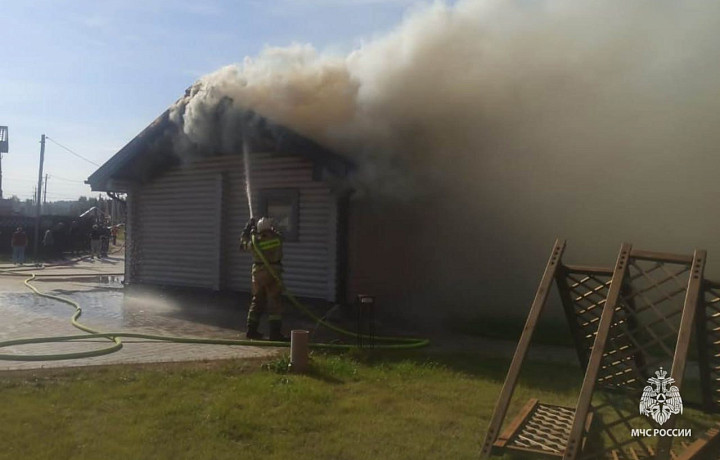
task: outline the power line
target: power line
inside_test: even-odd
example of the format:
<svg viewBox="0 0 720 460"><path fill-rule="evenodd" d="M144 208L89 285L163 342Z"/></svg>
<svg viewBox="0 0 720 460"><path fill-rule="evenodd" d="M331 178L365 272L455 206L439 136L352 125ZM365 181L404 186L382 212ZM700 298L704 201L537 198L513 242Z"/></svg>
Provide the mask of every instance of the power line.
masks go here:
<svg viewBox="0 0 720 460"><path fill-rule="evenodd" d="M51 193L53 192L47 194L52 198L73 198L77 199L81 196L88 196L81 193L76 193L78 194L68 192L66 193L61 192L59 193Z"/></svg>
<svg viewBox="0 0 720 460"><path fill-rule="evenodd" d="M84 183L84 181L80 180L69 179L55 175L56 174L50 174L50 178L54 179L58 179L70 182L81 183L85 184Z"/></svg>
<svg viewBox="0 0 720 460"><path fill-rule="evenodd" d="M98 167L100 166L100 165L88 159L77 153L65 146L59 143L53 139L46 136L45 138L50 141L74 155L84 160L85 161L90 163Z"/></svg>
<svg viewBox="0 0 720 460"><path fill-rule="evenodd" d="M56 181L54 177L50 174L50 179L55 187L63 187L81 189L90 189L89 185L84 186L80 184L68 181Z"/></svg>

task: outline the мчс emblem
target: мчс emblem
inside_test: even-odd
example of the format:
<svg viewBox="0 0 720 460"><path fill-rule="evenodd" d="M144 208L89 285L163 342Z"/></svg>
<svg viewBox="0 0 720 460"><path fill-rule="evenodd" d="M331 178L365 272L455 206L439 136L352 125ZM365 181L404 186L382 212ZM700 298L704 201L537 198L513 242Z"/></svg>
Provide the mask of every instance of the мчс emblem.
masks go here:
<svg viewBox="0 0 720 460"><path fill-rule="evenodd" d="M639 407L640 414L648 416L661 425L668 421L671 415L678 414L682 414L683 410L682 400L677 386L668 386L676 381L672 378L667 376L667 372L661 368L655 373L657 377L652 377L648 379L649 385L644 388Z"/></svg>

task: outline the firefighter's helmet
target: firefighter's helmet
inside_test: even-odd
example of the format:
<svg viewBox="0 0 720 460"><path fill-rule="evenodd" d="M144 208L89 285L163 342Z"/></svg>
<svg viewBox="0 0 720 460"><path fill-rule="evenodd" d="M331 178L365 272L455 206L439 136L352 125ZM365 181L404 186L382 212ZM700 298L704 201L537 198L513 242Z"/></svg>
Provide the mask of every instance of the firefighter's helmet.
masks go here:
<svg viewBox="0 0 720 460"><path fill-rule="evenodd" d="M273 228L273 224L270 218L266 217L262 217L264 218L260 218L257 224L257 229L258 233L261 233L267 231L271 231Z"/></svg>

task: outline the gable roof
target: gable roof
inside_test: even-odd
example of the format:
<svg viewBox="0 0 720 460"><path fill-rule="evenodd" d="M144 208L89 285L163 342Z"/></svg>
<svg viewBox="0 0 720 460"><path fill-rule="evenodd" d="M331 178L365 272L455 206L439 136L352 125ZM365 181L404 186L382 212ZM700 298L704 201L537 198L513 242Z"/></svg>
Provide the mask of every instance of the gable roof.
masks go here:
<svg viewBox="0 0 720 460"><path fill-rule="evenodd" d="M126 191L121 184L131 182L145 182L166 169L180 164L180 157L176 151L176 138L180 130L179 126L170 120L170 110L168 109L94 172L84 183L90 184L93 191ZM240 124L238 128L248 133L245 138L251 152L266 152L287 155L299 155L326 169L338 177L346 177L355 165L347 159L281 125L275 123L251 111L246 111L238 120ZM212 155L220 155L213 151ZM248 126L253 129L243 129ZM219 109L223 109L221 102Z"/></svg>

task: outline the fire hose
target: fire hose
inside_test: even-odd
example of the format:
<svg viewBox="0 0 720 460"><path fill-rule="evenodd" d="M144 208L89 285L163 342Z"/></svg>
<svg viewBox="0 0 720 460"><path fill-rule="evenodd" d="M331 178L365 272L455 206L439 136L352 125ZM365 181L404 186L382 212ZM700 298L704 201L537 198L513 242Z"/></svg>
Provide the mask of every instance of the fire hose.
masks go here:
<svg viewBox="0 0 720 460"><path fill-rule="evenodd" d="M87 334L61 336L28 338L0 341L0 348L22 345L78 341L94 339L105 339L112 343L108 347L86 351L57 354L0 354L0 360L17 361L46 361L85 358L100 356L116 352L122 349L123 345L121 338L131 338L176 343L226 345L289 347L291 343L276 341L227 339L146 334L126 332L103 332L80 323L79 319L82 314L82 307L73 300L39 291L31 282L39 276L33 273L23 283L37 295L73 306L75 310L71 318L71 324ZM374 345L375 349L396 350L421 348L430 344L428 338L369 336L351 331L332 324L317 316L301 303L285 286L277 272L273 269L257 246L255 236L252 234L252 247L270 274L282 287L282 292L294 307L321 325L339 334L358 339L372 339L382 343ZM309 343L311 348L345 350L355 348L356 345L331 343ZM0 274L22 276L11 271L3 270ZM83 276L99 276L97 274Z"/></svg>

